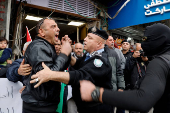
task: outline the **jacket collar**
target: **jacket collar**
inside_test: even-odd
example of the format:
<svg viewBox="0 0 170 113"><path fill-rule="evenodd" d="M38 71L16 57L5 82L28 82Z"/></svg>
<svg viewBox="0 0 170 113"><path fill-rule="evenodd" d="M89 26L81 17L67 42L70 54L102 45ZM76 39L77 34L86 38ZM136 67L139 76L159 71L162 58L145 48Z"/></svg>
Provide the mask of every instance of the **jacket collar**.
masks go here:
<svg viewBox="0 0 170 113"><path fill-rule="evenodd" d="M36 35L35 40L38 39L42 40L46 42L52 46L55 46L53 45L46 40L38 36L37 37Z"/></svg>

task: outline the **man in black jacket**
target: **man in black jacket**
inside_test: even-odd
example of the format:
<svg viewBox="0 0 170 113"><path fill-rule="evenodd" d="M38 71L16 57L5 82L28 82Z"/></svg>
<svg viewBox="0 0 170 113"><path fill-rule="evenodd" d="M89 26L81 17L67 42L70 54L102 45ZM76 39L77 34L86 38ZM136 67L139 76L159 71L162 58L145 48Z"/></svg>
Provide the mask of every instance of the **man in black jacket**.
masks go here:
<svg viewBox="0 0 170 113"><path fill-rule="evenodd" d="M100 30L95 27L93 27L88 30L88 32L87 36L84 40L84 48L88 53L86 54L81 58L77 60L76 59L72 57L72 59L71 64L74 65L75 71L65 72L60 72L52 71L47 67L43 64L44 70L43 70L32 76L33 81L32 79L31 83L35 83L35 79L39 78L38 79L39 81L35 86L33 86L38 88L46 82L50 80L55 81L59 81L68 84L72 85L73 91L72 89L73 99L75 100L78 110L79 113L111 113L113 107L109 105L103 104L96 102L85 102L81 100L80 93L80 89L79 80L89 80L95 84L106 88L108 89L112 89L111 79L112 75L112 68L109 61L108 56L108 52L106 51L110 48L104 48L105 42L105 41L108 37L106 31ZM98 92L94 92L93 96L94 95L98 95Z"/></svg>
<svg viewBox="0 0 170 113"><path fill-rule="evenodd" d="M131 46L129 41L125 39L125 40L122 41L122 52L125 58L127 64L127 59L130 59L131 58L133 54L130 50L130 46ZM130 74L126 68L123 70L124 74L124 78L125 82L126 90L130 88L130 78L131 72Z"/></svg>
<svg viewBox="0 0 170 113"><path fill-rule="evenodd" d="M127 76L128 79L126 81L127 86L126 89L130 88L128 89L132 90L137 89L139 88L142 81L145 76L146 72L146 67L148 63L148 59L147 56L144 56L144 53L141 47L141 44L140 43L136 43L133 47L133 51L134 51L132 56L127 58L126 63L125 69L129 76ZM128 113L147 113L145 112L130 111L128 111L130 112Z"/></svg>
<svg viewBox="0 0 170 113"><path fill-rule="evenodd" d="M71 47L68 40L69 40L68 36L64 37L65 41L62 42L61 54L57 55L54 46L56 42L57 42L60 29L58 27L56 23L53 19L47 18L43 18L45 19L40 20L37 25L37 31L38 35L37 35L35 40L29 45L26 51L24 56L25 58L25 63L30 65L32 68L31 74L27 76L25 76L24 81L23 81L26 86L26 87L23 91L21 96L23 101L23 113L55 113L56 110L58 106L60 95L60 88L61 90L60 82L56 82L50 81L41 85L41 86L35 89L34 88L34 84L30 84L31 76L39 71L43 69L42 64L43 61L51 70L56 71L60 71L64 70L68 61L68 56L71 52ZM35 80L38 81L38 79Z"/></svg>
<svg viewBox="0 0 170 113"><path fill-rule="evenodd" d="M126 63L125 70L126 68L126 70L129 74L128 78L130 78L126 81L128 85L129 83L130 87L128 88L132 89L136 89L139 88L140 83L145 75L146 73L146 67L148 63L148 59L146 55L145 57L143 53L142 51L143 51L141 47L141 44L140 43L136 43L133 47L133 51L134 51L132 56L127 58Z"/></svg>

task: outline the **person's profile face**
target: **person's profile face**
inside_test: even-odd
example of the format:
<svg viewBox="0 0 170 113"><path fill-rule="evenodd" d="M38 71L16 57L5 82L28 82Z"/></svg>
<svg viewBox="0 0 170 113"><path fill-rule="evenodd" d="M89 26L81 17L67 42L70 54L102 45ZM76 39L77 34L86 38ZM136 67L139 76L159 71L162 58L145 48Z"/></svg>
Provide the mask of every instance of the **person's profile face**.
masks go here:
<svg viewBox="0 0 170 113"><path fill-rule="evenodd" d="M50 43L54 45L55 45L55 44L58 40L59 33L60 29L58 27L57 23L53 20L49 19L45 19L43 23L40 28L42 29L44 38L48 40L49 40Z"/></svg>
<svg viewBox="0 0 170 113"><path fill-rule="evenodd" d="M106 40L106 44L109 48L113 48L114 46L114 41L113 37L109 36L110 37Z"/></svg>
<svg viewBox="0 0 170 113"><path fill-rule="evenodd" d="M88 52L90 53L96 50L98 41L97 42L98 36L97 35L90 33L89 32L84 40L84 49Z"/></svg>

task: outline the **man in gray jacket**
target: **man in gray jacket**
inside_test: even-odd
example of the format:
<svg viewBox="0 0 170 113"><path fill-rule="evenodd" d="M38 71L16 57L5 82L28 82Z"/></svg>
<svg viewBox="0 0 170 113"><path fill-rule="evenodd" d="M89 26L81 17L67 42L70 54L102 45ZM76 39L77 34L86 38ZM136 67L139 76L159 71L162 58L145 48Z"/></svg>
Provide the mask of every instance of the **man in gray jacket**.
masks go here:
<svg viewBox="0 0 170 113"><path fill-rule="evenodd" d="M125 83L124 79L123 68L122 70L120 60L119 58L116 52L116 50L115 52L112 48L111 50L107 45L105 48L105 49L108 54L108 58L112 67L112 79L111 81L113 88L112 90L117 91L117 90L119 91L123 91L125 87Z"/></svg>
<svg viewBox="0 0 170 113"><path fill-rule="evenodd" d="M111 58L109 58L112 68L112 80L113 90L119 89L117 90L119 91L123 91L125 87L125 83L124 78L123 69L125 69L125 58L122 53L120 49L119 51L119 49L114 47L114 40L112 36L109 36L107 40L106 39L106 44L108 47L108 48L112 49L109 51L113 54L109 56ZM117 109L116 113L125 113L125 110L117 108ZM118 56L119 58L116 57ZM113 111L114 113L114 108ZM115 69L116 66L116 70ZM116 73L114 72L116 71ZM115 58L117 59L114 59ZM114 63L115 62L117 63Z"/></svg>
<svg viewBox="0 0 170 113"><path fill-rule="evenodd" d="M106 43L109 53L110 53L109 56L110 63L112 67L112 80L113 90L121 90L125 88L125 84L123 70L125 67L125 59L121 51L118 49L114 47L114 40L112 36L109 36L107 40L106 39Z"/></svg>

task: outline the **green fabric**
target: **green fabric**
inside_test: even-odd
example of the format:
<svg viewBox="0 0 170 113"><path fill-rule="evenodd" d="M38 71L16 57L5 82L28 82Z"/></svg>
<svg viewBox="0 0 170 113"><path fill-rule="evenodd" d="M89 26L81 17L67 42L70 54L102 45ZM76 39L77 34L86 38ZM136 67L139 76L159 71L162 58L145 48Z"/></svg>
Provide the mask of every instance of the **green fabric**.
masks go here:
<svg viewBox="0 0 170 113"><path fill-rule="evenodd" d="M7 64L6 60L5 62L1 63L0 64L1 65L6 66ZM2 55L4 50L0 50L0 58Z"/></svg>
<svg viewBox="0 0 170 113"><path fill-rule="evenodd" d="M56 112L61 113L62 113L63 103L64 93L64 89L66 85L67 84L62 83L61 85L60 96L60 104L59 102L58 107L56 111ZM64 70L64 72L67 72L67 70Z"/></svg>
<svg viewBox="0 0 170 113"><path fill-rule="evenodd" d="M1 57L4 50L0 50L0 57Z"/></svg>
<svg viewBox="0 0 170 113"><path fill-rule="evenodd" d="M56 111L56 112L61 113L62 113L63 103L63 99L64 91L64 87L67 85L63 83L61 85L60 98L60 104L59 102L58 107Z"/></svg>

